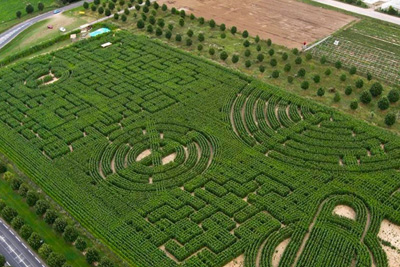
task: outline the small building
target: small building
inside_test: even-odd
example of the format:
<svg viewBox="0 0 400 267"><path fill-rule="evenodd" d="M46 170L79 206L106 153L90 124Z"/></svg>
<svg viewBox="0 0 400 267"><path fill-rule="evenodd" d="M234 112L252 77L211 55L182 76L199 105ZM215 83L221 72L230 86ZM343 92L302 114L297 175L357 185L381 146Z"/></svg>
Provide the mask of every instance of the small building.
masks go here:
<svg viewBox="0 0 400 267"><path fill-rule="evenodd" d="M111 42L108 42L103 44L100 46L103 48L105 48L112 45L112 43Z"/></svg>
<svg viewBox="0 0 400 267"><path fill-rule="evenodd" d="M73 42L77 41L77 34L71 34L70 37L71 41Z"/></svg>

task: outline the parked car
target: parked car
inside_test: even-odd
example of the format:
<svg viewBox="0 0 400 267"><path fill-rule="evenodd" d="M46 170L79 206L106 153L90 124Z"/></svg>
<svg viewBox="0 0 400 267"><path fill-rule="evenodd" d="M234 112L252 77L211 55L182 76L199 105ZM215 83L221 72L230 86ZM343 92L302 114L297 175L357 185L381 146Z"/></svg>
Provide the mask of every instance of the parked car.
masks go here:
<svg viewBox="0 0 400 267"><path fill-rule="evenodd" d="M57 14L61 12L61 10L57 9L52 12L55 14Z"/></svg>
<svg viewBox="0 0 400 267"><path fill-rule="evenodd" d="M49 29L53 29L53 26L52 25L48 25L47 28Z"/></svg>
<svg viewBox="0 0 400 267"><path fill-rule="evenodd" d="M60 27L59 30L61 32L65 32L66 30L66 28L62 27Z"/></svg>

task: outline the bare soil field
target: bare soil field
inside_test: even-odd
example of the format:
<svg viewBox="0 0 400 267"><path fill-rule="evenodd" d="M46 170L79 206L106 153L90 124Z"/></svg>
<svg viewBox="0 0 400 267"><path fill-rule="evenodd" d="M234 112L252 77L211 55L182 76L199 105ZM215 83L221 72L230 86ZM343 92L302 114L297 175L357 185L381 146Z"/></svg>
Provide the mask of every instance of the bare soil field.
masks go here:
<svg viewBox="0 0 400 267"><path fill-rule="evenodd" d="M218 23L224 23L228 26L236 26L240 31L244 30L248 30L252 36L258 35L265 39L269 38L275 43L286 46L290 48L300 48L303 42L311 43L332 33L356 19L356 18L334 11L328 10L292 0L256 0L252 1L232 0L222 0L218 1L204 0L161 0L158 2L167 4L170 7L182 8L199 17L201 16L207 19L213 19Z"/></svg>
<svg viewBox="0 0 400 267"><path fill-rule="evenodd" d="M390 267L394 267L399 266L400 258L400 252L399 254L400 246L400 226L394 224L387 220L383 220L381 224L380 230L378 234L378 237L390 243L390 244L397 249L395 249L388 246L383 245L382 247L385 252L386 252L388 260L388 266Z"/></svg>

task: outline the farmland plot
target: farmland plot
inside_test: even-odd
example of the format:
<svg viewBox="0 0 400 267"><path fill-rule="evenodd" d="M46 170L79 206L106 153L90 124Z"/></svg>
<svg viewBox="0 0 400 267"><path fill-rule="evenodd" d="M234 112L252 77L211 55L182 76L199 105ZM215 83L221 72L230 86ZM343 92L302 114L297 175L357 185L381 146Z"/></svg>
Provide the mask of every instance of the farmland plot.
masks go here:
<svg viewBox="0 0 400 267"><path fill-rule="evenodd" d="M275 248L285 251L279 257L279 266L355 266L387 266L387 257L377 236L381 222L385 219L394 224L400 224L400 139L396 136L345 116L333 110L305 100L273 87L141 36L136 36L120 31L74 45L48 55L0 69L0 149L67 210L84 226L133 266L223 266L244 255L245 266L276 266ZM346 205L356 213L353 220L334 214L335 207ZM112 46L104 49L99 46L106 42L113 42Z"/></svg>

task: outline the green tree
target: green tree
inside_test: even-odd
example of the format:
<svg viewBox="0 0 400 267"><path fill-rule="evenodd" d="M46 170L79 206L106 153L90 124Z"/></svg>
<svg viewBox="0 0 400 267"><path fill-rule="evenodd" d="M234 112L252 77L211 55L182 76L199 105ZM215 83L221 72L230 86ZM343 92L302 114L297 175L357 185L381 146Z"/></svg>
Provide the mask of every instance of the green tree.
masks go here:
<svg viewBox="0 0 400 267"><path fill-rule="evenodd" d="M27 204L31 207L34 206L39 199L39 197L37 193L37 192L30 190L27 192L26 199Z"/></svg>
<svg viewBox="0 0 400 267"><path fill-rule="evenodd" d="M274 58L273 57L270 61L270 65L273 67L275 67L277 64L277 60Z"/></svg>
<svg viewBox="0 0 400 267"><path fill-rule="evenodd" d="M86 261L90 264L95 263L93 262L99 261L100 257L99 252L94 248L90 248L87 250L86 257Z"/></svg>
<svg viewBox="0 0 400 267"><path fill-rule="evenodd" d="M382 97L378 102L378 106L380 110L385 110L389 108L390 104L390 103L387 97Z"/></svg>
<svg viewBox="0 0 400 267"><path fill-rule="evenodd" d="M104 8L103 7L99 7L98 10L97 10L100 15L104 13Z"/></svg>
<svg viewBox="0 0 400 267"><path fill-rule="evenodd" d="M278 70L275 70L273 71L271 76L273 77L271 78L276 78L274 79L278 78L280 74Z"/></svg>
<svg viewBox="0 0 400 267"><path fill-rule="evenodd" d="M44 4L41 2L39 2L38 5L38 9L39 11L43 11L44 9Z"/></svg>
<svg viewBox="0 0 400 267"><path fill-rule="evenodd" d="M300 68L302 69L299 69L297 75L300 77L305 77L306 73L306 70L304 68Z"/></svg>
<svg viewBox="0 0 400 267"><path fill-rule="evenodd" d="M34 6L33 8L32 4L28 4L28 6L27 4L25 10L27 14L30 14L34 12Z"/></svg>
<svg viewBox="0 0 400 267"><path fill-rule="evenodd" d="M320 77L317 73L315 76L314 74L313 80L315 83L319 83L320 81Z"/></svg>
<svg viewBox="0 0 400 267"><path fill-rule="evenodd" d="M5 266L6 262L6 258L2 255L0 255L0 266L2 266L0 267Z"/></svg>
<svg viewBox="0 0 400 267"><path fill-rule="evenodd" d="M264 58L264 56L261 52L260 54L258 54L257 58L258 62L263 62Z"/></svg>
<svg viewBox="0 0 400 267"><path fill-rule="evenodd" d="M85 240L81 237L79 237L76 239L75 246L79 251L83 251L87 248L87 244Z"/></svg>
<svg viewBox="0 0 400 267"><path fill-rule="evenodd" d="M17 18L21 18L22 14L22 12L21 11L17 11L16 14L16 15Z"/></svg>
<svg viewBox="0 0 400 267"><path fill-rule="evenodd" d="M203 33L199 33L198 37L198 41L201 42L202 42L206 39L205 38Z"/></svg>
<svg viewBox="0 0 400 267"><path fill-rule="evenodd" d="M267 42L267 46L271 46L272 44L272 43L271 39L268 39Z"/></svg>
<svg viewBox="0 0 400 267"><path fill-rule="evenodd" d="M302 62L302 58L301 57L297 57L295 60L296 65L297 64L301 64Z"/></svg>
<svg viewBox="0 0 400 267"><path fill-rule="evenodd" d="M18 215L17 211L13 208L6 206L7 207L3 208L2 213L1 211L2 216L4 219L5 220L9 223Z"/></svg>
<svg viewBox="0 0 400 267"><path fill-rule="evenodd" d="M286 65L285 63L284 70L285 72L289 72L291 70L291 66L288 62Z"/></svg>
<svg viewBox="0 0 400 267"><path fill-rule="evenodd" d="M284 60L284 61L288 59L288 55L285 51L282 55L282 60Z"/></svg>
<svg viewBox="0 0 400 267"><path fill-rule="evenodd" d="M224 61L228 58L228 55L226 51L222 51L220 54L220 59Z"/></svg>
<svg viewBox="0 0 400 267"><path fill-rule="evenodd" d="M60 217L58 218L57 218L54 222L53 226L56 232L61 233L63 233L67 225L67 221L64 218Z"/></svg>
<svg viewBox="0 0 400 267"><path fill-rule="evenodd" d="M111 15L111 10L107 8L105 11L105 14L107 17ZM139 21L140 21L139 19L137 26L138 24L138 29L139 27ZM144 27L144 23L142 20L143 24L143 28Z"/></svg>
<svg viewBox="0 0 400 267"><path fill-rule="evenodd" d="M325 74L327 76L329 76L331 73L331 69L326 69Z"/></svg>
<svg viewBox="0 0 400 267"><path fill-rule="evenodd" d="M235 54L232 56L232 61L234 64L238 62L239 60L239 56Z"/></svg>
<svg viewBox="0 0 400 267"><path fill-rule="evenodd" d="M233 26L230 31L231 31L231 32L233 35L237 33L237 27Z"/></svg>
<svg viewBox="0 0 400 267"><path fill-rule="evenodd" d="M146 31L149 33L153 33L153 26L152 25L148 25Z"/></svg>
<svg viewBox="0 0 400 267"><path fill-rule="evenodd" d="M271 48L268 52L268 54L272 57L274 54L274 49Z"/></svg>
<svg viewBox="0 0 400 267"><path fill-rule="evenodd" d="M71 226L66 226L64 230L63 236L66 241L71 243L75 241L76 240L78 236L78 232L75 227Z"/></svg>
<svg viewBox="0 0 400 267"><path fill-rule="evenodd" d="M306 56L306 60L308 60L308 61L312 59L312 54L311 53L307 53Z"/></svg>
<svg viewBox="0 0 400 267"><path fill-rule="evenodd" d="M65 265L66 260L64 256L58 253L52 252L49 256L47 260L47 263L49 267L63 267L64 263Z"/></svg>
<svg viewBox="0 0 400 267"><path fill-rule="evenodd" d="M322 97L325 93L325 92L324 88L320 87L317 91L317 95Z"/></svg>
<svg viewBox="0 0 400 267"><path fill-rule="evenodd" d="M44 219L44 221L48 224L52 225L55 221L57 219L58 215L55 210L48 209L46 212Z"/></svg>
<svg viewBox="0 0 400 267"><path fill-rule="evenodd" d="M303 90L307 90L309 87L309 82L308 81L304 81L301 83L301 87Z"/></svg>
<svg viewBox="0 0 400 267"><path fill-rule="evenodd" d="M342 82L346 81L347 77L346 74L341 74L340 79Z"/></svg>
<svg viewBox="0 0 400 267"><path fill-rule="evenodd" d="M39 255L42 259L47 260L51 253L53 252L51 246L45 243L46 244L44 244L40 247L38 251Z"/></svg>
<svg viewBox="0 0 400 267"><path fill-rule="evenodd" d="M127 17L124 13L121 17L121 19L124 23L125 22L127 21ZM160 36L162 34L162 30L161 32Z"/></svg>
<svg viewBox="0 0 400 267"><path fill-rule="evenodd" d="M354 66L352 66L349 71L350 74L352 75L356 74L357 68Z"/></svg>
<svg viewBox="0 0 400 267"><path fill-rule="evenodd" d="M335 66L338 70L339 69L342 67L342 63L340 61L336 61L338 62L335 62Z"/></svg>
<svg viewBox="0 0 400 267"><path fill-rule="evenodd" d="M19 232L21 237L26 240L30 237L33 231L31 227L30 226L26 224L21 227L20 232Z"/></svg>
<svg viewBox="0 0 400 267"><path fill-rule="evenodd" d="M357 100L353 100L350 104L350 108L353 110L356 110L358 107L358 101Z"/></svg>
<svg viewBox="0 0 400 267"><path fill-rule="evenodd" d="M322 56L320 59L320 63L323 64L325 64L327 61L326 56Z"/></svg>
<svg viewBox="0 0 400 267"><path fill-rule="evenodd" d="M365 104L369 104L371 101L372 100L372 96L371 96L370 92L365 90L365 91L362 92L360 96L360 101Z"/></svg>
<svg viewBox="0 0 400 267"><path fill-rule="evenodd" d="M209 22L210 29L211 28L215 28L216 24L214 20L212 18Z"/></svg>
<svg viewBox="0 0 400 267"><path fill-rule="evenodd" d="M168 30L165 35L165 36L168 40L172 38L172 32L169 30Z"/></svg>
<svg viewBox="0 0 400 267"><path fill-rule="evenodd" d="M249 40L246 39L243 44L244 47L249 47L250 45L250 44Z"/></svg>
<svg viewBox="0 0 400 267"><path fill-rule="evenodd" d="M29 187L26 183L22 183L19 188L18 190L18 194L23 197L26 197L27 192L29 191Z"/></svg>
<svg viewBox="0 0 400 267"><path fill-rule="evenodd" d="M373 97L376 97L382 94L383 88L383 86L378 82L376 82L372 84L370 88L370 92Z"/></svg>
<svg viewBox="0 0 400 267"><path fill-rule="evenodd" d="M249 60L248 59L245 63L245 67L248 68L250 68L252 64L253 63Z"/></svg>
<svg viewBox="0 0 400 267"><path fill-rule="evenodd" d="M385 118L385 124L388 126L392 126L396 121L396 115L392 113L390 113L386 115Z"/></svg>
<svg viewBox="0 0 400 267"><path fill-rule="evenodd" d="M364 81L362 79L358 79L355 83L356 88L362 88L364 84Z"/></svg>
<svg viewBox="0 0 400 267"><path fill-rule="evenodd" d="M391 103L395 103L399 100L400 96L399 91L395 89L393 89L389 92L388 97L388 98Z"/></svg>
<svg viewBox="0 0 400 267"><path fill-rule="evenodd" d="M243 39L244 38L248 38L249 34L247 30L244 30L242 34Z"/></svg>
<svg viewBox="0 0 400 267"><path fill-rule="evenodd" d="M40 235L35 232L33 232L27 241L30 246L35 250L38 250L40 247L42 243L43 242L41 237L40 236Z"/></svg>
<svg viewBox="0 0 400 267"><path fill-rule="evenodd" d="M334 102L340 102L341 98L340 94L338 93L340 92L336 92L334 98Z"/></svg>
<svg viewBox="0 0 400 267"><path fill-rule="evenodd" d="M115 266L113 262L108 258L106 257L102 257L98 266L99 267L113 267Z"/></svg>
<svg viewBox="0 0 400 267"><path fill-rule="evenodd" d="M265 66L261 65L259 68L259 71L262 73L264 73L266 69Z"/></svg>
<svg viewBox="0 0 400 267"><path fill-rule="evenodd" d="M11 225L15 231L16 229L17 231L21 229L21 228L25 223L21 216L17 216L13 218L11 222Z"/></svg>
<svg viewBox="0 0 400 267"><path fill-rule="evenodd" d="M114 19L117 20L119 19L119 14L117 13L114 14ZM149 26L151 26L150 24Z"/></svg>
<svg viewBox="0 0 400 267"><path fill-rule="evenodd" d="M145 26L145 24L143 20L139 20L137 23L137 27L140 29L143 29Z"/></svg>
<svg viewBox="0 0 400 267"><path fill-rule="evenodd" d="M226 25L225 24L221 24L220 26L220 30L223 31L227 30L226 29Z"/></svg>
<svg viewBox="0 0 400 267"><path fill-rule="evenodd" d="M38 200L35 205L35 212L37 215L41 215L45 214L45 213L49 207L49 203L48 205L47 201L43 200Z"/></svg>
<svg viewBox="0 0 400 267"><path fill-rule="evenodd" d="M168 8L166 4L163 4L161 9L163 10L161 11L165 11L163 12L167 11Z"/></svg>
<svg viewBox="0 0 400 267"><path fill-rule="evenodd" d="M186 46L191 46L192 44L192 40L189 38L187 38L186 41Z"/></svg>
<svg viewBox="0 0 400 267"><path fill-rule="evenodd" d="M83 4L84 9L88 9L89 7L89 3L85 1Z"/></svg>
<svg viewBox="0 0 400 267"><path fill-rule="evenodd" d="M14 190L19 190L20 185L21 187L22 182L19 178L13 177L11 180L11 188Z"/></svg>
<svg viewBox="0 0 400 267"><path fill-rule="evenodd" d="M347 95L351 95L352 91L353 90L351 86L347 86L345 89L345 94Z"/></svg>
<svg viewBox="0 0 400 267"><path fill-rule="evenodd" d="M215 53L215 49L214 48L210 48L209 51L209 53L212 57Z"/></svg>
<svg viewBox="0 0 400 267"><path fill-rule="evenodd" d="M251 53L252 52L248 49L245 50L245 55L246 57L250 57Z"/></svg>

